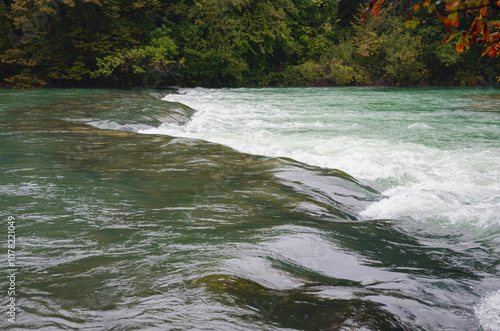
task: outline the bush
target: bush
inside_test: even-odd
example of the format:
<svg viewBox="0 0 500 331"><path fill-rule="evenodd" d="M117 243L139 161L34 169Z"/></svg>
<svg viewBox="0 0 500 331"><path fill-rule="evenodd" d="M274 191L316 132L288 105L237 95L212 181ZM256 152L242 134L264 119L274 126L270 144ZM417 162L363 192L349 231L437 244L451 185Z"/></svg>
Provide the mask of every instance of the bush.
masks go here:
<svg viewBox="0 0 500 331"><path fill-rule="evenodd" d="M425 80L426 76L425 65L419 61L421 37L417 36L413 36L407 31L395 30L392 33L383 35L382 51L385 55L385 61L384 68L386 77L392 84L399 85L415 85L420 83Z"/></svg>
<svg viewBox="0 0 500 331"><path fill-rule="evenodd" d="M303 78L307 85L328 85L330 76L329 74L329 70L328 66L317 63L310 61L305 63L294 67L295 71Z"/></svg>

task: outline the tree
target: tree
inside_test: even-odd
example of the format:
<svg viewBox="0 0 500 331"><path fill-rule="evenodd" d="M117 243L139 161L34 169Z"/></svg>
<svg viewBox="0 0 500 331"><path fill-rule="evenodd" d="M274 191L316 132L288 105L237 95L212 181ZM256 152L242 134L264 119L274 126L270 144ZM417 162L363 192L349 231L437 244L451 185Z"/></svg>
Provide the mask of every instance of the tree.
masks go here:
<svg viewBox="0 0 500 331"><path fill-rule="evenodd" d="M173 40L169 35L170 31L164 24L162 27L155 29L151 34L151 39L149 44L144 46L139 46L129 49L121 50L114 54L108 55L102 58L96 58L98 69L91 73L92 78L101 77L105 80L112 79L115 85L122 86L130 85L130 80L134 80L134 76L138 76L148 74L159 84L163 77L172 74L176 63L172 59L177 53L177 46Z"/></svg>
<svg viewBox="0 0 500 331"><path fill-rule="evenodd" d="M9 48L0 53L0 58L2 62L18 69L17 74L5 80L21 88L26 88L61 82L67 83L78 82L83 83L89 81L93 72L100 69L98 59L117 57L121 54L134 51L136 47L151 42L151 47L157 47L158 42L164 43L166 39L150 40L155 37L151 34L155 27L155 13L159 12L160 3L156 0L109 0L105 1L95 0L13 0L10 4L7 15L14 31L7 34L12 43Z"/></svg>
<svg viewBox="0 0 500 331"><path fill-rule="evenodd" d="M421 13L424 11L428 14L436 14L437 18L442 21L445 29L449 34L443 41L444 44L452 40L456 40L455 46L458 53L470 48L473 43L485 47L482 56L487 55L492 58L500 56L500 1L496 0L448 0L444 1L434 0L425 0L422 4L416 3L413 8L415 13ZM365 21L371 11L377 17L381 8L387 1L385 0L371 0L363 15ZM415 17L407 22L408 26L415 27L422 21ZM465 16L467 19L467 24L463 23ZM469 23L472 17L472 23ZM397 1L393 0L393 4Z"/></svg>
<svg viewBox="0 0 500 331"><path fill-rule="evenodd" d="M179 83L186 85L219 86L248 85L258 80L258 76L263 76L266 70L274 64L277 55L293 47L289 22L291 18L289 14L297 10L290 0L223 0L219 1L205 0L182 0L173 3L167 10L167 26L172 29L175 41L179 48L178 60L183 62L180 72Z"/></svg>
<svg viewBox="0 0 500 331"><path fill-rule="evenodd" d="M422 53L422 37L411 31L404 29L404 21L398 16L394 17L393 12L388 8L384 8L375 18L363 23L362 18L358 18L358 21L354 24L355 32L351 39L352 44L356 47L356 60L362 68L367 79L372 80L374 84L407 85L414 85L424 83L427 77L427 70L425 64L421 61Z"/></svg>
<svg viewBox="0 0 500 331"><path fill-rule="evenodd" d="M12 38L13 34L12 24L9 18L8 11L9 7L6 6L5 2L1 1L0 2L0 55L4 53L7 50L12 47L11 45L17 41ZM2 86L3 79L7 78L14 74L14 72L10 66L0 62L0 86Z"/></svg>

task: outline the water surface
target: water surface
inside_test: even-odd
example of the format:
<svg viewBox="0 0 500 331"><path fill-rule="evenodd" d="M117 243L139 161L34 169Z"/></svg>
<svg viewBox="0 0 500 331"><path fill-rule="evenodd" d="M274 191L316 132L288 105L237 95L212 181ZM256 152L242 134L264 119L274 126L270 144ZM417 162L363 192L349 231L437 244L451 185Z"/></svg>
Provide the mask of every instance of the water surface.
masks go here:
<svg viewBox="0 0 500 331"><path fill-rule="evenodd" d="M0 189L3 225L11 215L16 218L17 315L15 327L3 317L0 325L9 329L140 330L460 330L497 330L500 326L500 143L500 91L491 89L419 88L410 89L366 88L269 88L265 89L185 89L174 92L66 89L23 91L0 89ZM9 286L4 276L0 284L5 295Z"/></svg>

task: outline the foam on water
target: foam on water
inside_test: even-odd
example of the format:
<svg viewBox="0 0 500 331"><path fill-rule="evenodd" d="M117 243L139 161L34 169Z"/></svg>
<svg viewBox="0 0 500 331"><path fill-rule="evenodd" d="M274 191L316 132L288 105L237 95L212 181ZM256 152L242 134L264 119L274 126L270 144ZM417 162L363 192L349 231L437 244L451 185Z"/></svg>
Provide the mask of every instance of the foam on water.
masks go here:
<svg viewBox="0 0 500 331"><path fill-rule="evenodd" d="M483 298L479 304L475 308L475 312L480 322L481 326L484 331L495 331L500 330L500 290L499 290Z"/></svg>
<svg viewBox="0 0 500 331"><path fill-rule="evenodd" d="M342 170L382 191L384 198L368 207L360 215L366 218L410 218L421 221L443 222L447 224L466 224L482 227L500 223L500 147L497 142L500 137L500 120L495 113L479 113L468 108L466 96L478 90L444 92L440 90L352 89L339 88L313 89L181 89L178 94L167 94L165 101L182 103L198 111L186 125L165 123L157 128L139 131L145 133L197 138L227 145L243 152L276 157L289 157L311 165ZM481 98L473 98L474 103L480 102Z"/></svg>

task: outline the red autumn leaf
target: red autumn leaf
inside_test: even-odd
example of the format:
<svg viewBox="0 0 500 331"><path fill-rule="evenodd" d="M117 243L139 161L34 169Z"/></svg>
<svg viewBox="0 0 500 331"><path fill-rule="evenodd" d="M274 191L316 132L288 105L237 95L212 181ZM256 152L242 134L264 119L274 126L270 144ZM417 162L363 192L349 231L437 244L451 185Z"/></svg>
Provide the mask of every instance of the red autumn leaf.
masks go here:
<svg viewBox="0 0 500 331"><path fill-rule="evenodd" d="M472 33L476 32L480 30L480 25L483 24L483 20L481 18L477 17L476 17L471 25L470 32L471 33Z"/></svg>
<svg viewBox="0 0 500 331"><path fill-rule="evenodd" d="M430 4L430 0L425 0L423 4L423 6L424 8L428 8Z"/></svg>
<svg viewBox="0 0 500 331"><path fill-rule="evenodd" d="M362 16L362 21L365 22L369 12L373 9L373 7L378 0L371 0L369 3L368 7L365 10Z"/></svg>
<svg viewBox="0 0 500 331"><path fill-rule="evenodd" d="M443 40L442 39L442 43L446 43L450 41L452 39L458 35L458 33L454 33L449 35Z"/></svg>
<svg viewBox="0 0 500 331"><path fill-rule="evenodd" d="M469 33L464 31L465 32L462 32L460 37L456 45L456 50L461 53L462 51L463 53L464 49L469 49L472 43Z"/></svg>
<svg viewBox="0 0 500 331"><path fill-rule="evenodd" d="M373 11L374 15L377 16L380 10L381 5L383 5L385 1L386 0L371 0L369 3L368 7L365 10L362 16L362 22L365 22L369 12L372 11Z"/></svg>
<svg viewBox="0 0 500 331"><path fill-rule="evenodd" d="M459 25L459 22L458 15L454 15L456 16L452 19L451 20L451 26L456 27L460 26Z"/></svg>
<svg viewBox="0 0 500 331"><path fill-rule="evenodd" d="M482 55L488 54L491 58L495 57L500 55L500 44L497 43L489 47L484 51Z"/></svg>
<svg viewBox="0 0 500 331"><path fill-rule="evenodd" d="M374 7L373 11L375 16L378 16L381 6L385 3L385 0L378 0Z"/></svg>
<svg viewBox="0 0 500 331"><path fill-rule="evenodd" d="M479 32L483 35L483 38L489 39L490 35L490 31L487 24L486 25L484 21L483 20L481 26L480 24L480 28Z"/></svg>
<svg viewBox="0 0 500 331"><path fill-rule="evenodd" d="M483 35L486 39L488 37L489 33L489 31L485 25L483 19L479 17L476 17L471 25L469 32L472 38L472 41L474 41L476 37L479 33Z"/></svg>
<svg viewBox="0 0 500 331"><path fill-rule="evenodd" d="M484 8L481 8L479 12L481 16L487 16L487 7L482 7Z"/></svg>
<svg viewBox="0 0 500 331"><path fill-rule="evenodd" d="M439 18L443 23L444 27L449 34L451 31L452 20L450 19L446 16L444 16L437 11L436 10L437 15Z"/></svg>
<svg viewBox="0 0 500 331"><path fill-rule="evenodd" d="M495 44L497 45L493 46L495 49L495 51L494 52L490 51L489 55L491 56L489 57L495 57L500 55L500 44Z"/></svg>

